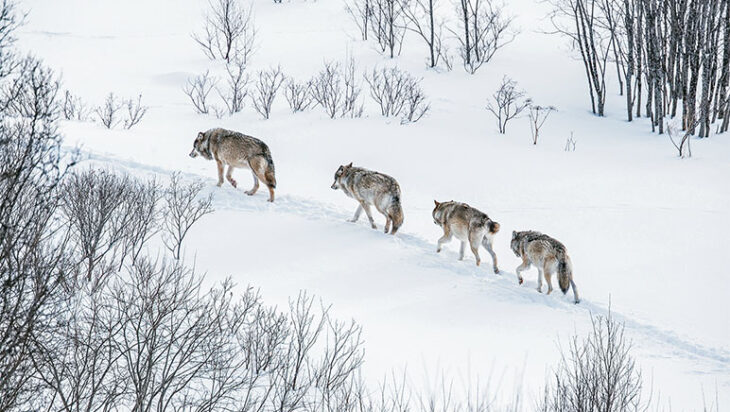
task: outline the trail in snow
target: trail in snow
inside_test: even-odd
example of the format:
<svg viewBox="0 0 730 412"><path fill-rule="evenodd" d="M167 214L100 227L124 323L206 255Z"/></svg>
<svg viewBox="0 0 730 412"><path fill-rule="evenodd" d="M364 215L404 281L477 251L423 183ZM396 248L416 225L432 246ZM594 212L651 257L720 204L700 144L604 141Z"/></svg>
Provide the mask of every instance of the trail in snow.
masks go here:
<svg viewBox="0 0 730 412"><path fill-rule="evenodd" d="M517 284L515 273L500 267L500 274L496 275L491 271L491 259L486 259L483 266L467 265L457 259L457 253L445 250L439 254L435 253L436 239L427 239L402 228L394 238L382 233L380 225L378 231L370 229L363 221L358 222L362 227L363 236L380 236L386 239L391 239L400 247L419 253L423 257L414 264L449 272L462 279L489 284L487 291L489 299L521 304L528 304L576 314L608 316L609 308L592 302L584 297L579 305L572 304L572 299L562 298L557 288L550 300L535 291L536 281L526 280L522 287ZM271 212L294 215L303 219L329 222L338 221L345 225L353 225L346 220L352 217L352 211L339 208L332 205L301 197L277 193L276 204L266 202L260 193L252 197L245 195L242 190L228 187L228 183L222 188L215 187L215 179L192 173L180 172L182 177L189 180L202 180L209 183L204 190L204 194L213 193L215 210L255 212ZM653 343L667 350L652 355L667 358L682 358L693 361L706 362L707 369L722 373L730 373L730 350L718 347L710 347L692 342L671 331L638 321L611 309L611 316L624 324L627 331L635 338ZM131 174L140 174L169 176L173 171L160 167L100 154L82 151L83 160L98 162L101 167L113 166Z"/></svg>

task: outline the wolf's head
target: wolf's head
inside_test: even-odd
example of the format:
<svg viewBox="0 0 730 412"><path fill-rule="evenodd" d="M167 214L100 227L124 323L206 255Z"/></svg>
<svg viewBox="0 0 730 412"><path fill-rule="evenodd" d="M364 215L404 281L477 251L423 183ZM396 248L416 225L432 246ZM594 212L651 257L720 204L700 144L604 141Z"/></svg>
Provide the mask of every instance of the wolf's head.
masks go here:
<svg viewBox="0 0 730 412"><path fill-rule="evenodd" d="M351 167L352 169L352 161L350 164L346 165L341 165L336 172L334 176L334 181L331 187L334 191L341 187L341 185L342 177L348 172Z"/></svg>
<svg viewBox="0 0 730 412"><path fill-rule="evenodd" d="M192 159L200 155L209 160L212 160L212 157L209 146L209 140L205 133L206 132L199 132L194 142L192 150L189 155Z"/></svg>
<svg viewBox="0 0 730 412"><path fill-rule="evenodd" d="M439 226L441 225L440 218L441 218L441 214L440 207L442 203L437 201L438 200L434 200L435 207L434 208L432 212L432 215L434 223L435 224Z"/></svg>
<svg viewBox="0 0 730 412"><path fill-rule="evenodd" d="M521 239L520 232L512 231L512 236L510 245L511 249L513 252L517 257L521 257L521 246L520 248Z"/></svg>

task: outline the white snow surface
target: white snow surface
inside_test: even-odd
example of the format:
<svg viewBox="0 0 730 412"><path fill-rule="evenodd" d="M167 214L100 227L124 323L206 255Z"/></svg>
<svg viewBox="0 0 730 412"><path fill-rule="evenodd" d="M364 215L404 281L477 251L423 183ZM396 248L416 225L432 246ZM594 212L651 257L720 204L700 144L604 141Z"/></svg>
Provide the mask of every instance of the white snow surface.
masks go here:
<svg viewBox="0 0 730 412"><path fill-rule="evenodd" d="M583 69L562 38L542 33L546 26L547 5L535 0L513 0L507 5L522 33L474 76L465 73L457 62L453 72L427 70L424 45L414 36L407 37L402 56L392 60L380 56L371 44L361 41L340 0L254 2L258 46L249 71L280 64L287 75L306 80L328 61L342 61L352 54L361 72L385 65L397 65L420 77L432 110L417 124L400 125L397 119L382 118L364 89L365 117L331 120L320 110L291 115L282 94L277 97L271 119L263 121L250 106L237 115L221 119L195 114L182 90L187 78L222 64L207 60L190 36L201 27L206 1L156 0L27 0L20 5L29 15L19 34L19 47L40 57L62 74L63 85L91 104L99 104L109 92L131 98L140 93L150 109L143 122L131 130L106 130L96 123L62 122L67 148L78 147L91 164L141 176L163 177L180 170L186 179L202 179L214 197L215 212L195 226L186 244L186 258L212 282L231 276L238 285L259 287L267 302L284 306L288 298L305 289L330 304L336 317L353 318L364 327L367 379L375 381L391 371L407 369L412 380L425 383L441 368L458 377L479 373L507 393L520 386L532 402L560 357L558 346L590 329L590 314L606 314L610 303L614 316L625 322L639 364L658 402L675 410L702 410L702 398L719 397L721 411L730 406L730 269L727 264L730 223L730 142L727 134L692 141L694 157L680 161L666 135L651 134L647 119L627 123L617 85L610 83L606 118L591 115ZM197 132L221 125L264 139L273 151L278 182L276 203L267 204L265 187L251 198L242 193L251 184L248 170L237 170L238 190L227 184L217 189L215 163L187 157ZM347 223L357 205L341 192L329 189L337 166L350 162L394 176L401 184L405 223L395 237L370 229L364 216L358 224ZM529 229L547 232L567 245L583 300L578 306L557 291L549 296L536 292L536 270L528 271L525 284L518 286L514 269L520 262L509 249L510 231ZM464 201L482 210L502 225L494 246L503 272L493 274L487 252L482 249L483 267L476 267L472 255L459 262L456 239L439 255L434 251L441 232L430 217L434 199ZM485 104L505 73L517 81L537 103L559 107L545 125L539 144L533 147L526 118L511 121L505 135L499 135ZM562 150L572 131L577 144L574 153ZM385 219L375 216L380 230Z"/></svg>

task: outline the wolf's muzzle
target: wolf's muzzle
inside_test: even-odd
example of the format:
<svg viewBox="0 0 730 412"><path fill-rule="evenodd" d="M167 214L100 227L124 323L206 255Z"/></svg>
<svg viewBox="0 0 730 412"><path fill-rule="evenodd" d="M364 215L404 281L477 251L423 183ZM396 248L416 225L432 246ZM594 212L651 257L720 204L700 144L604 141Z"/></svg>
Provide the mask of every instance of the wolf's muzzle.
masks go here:
<svg viewBox="0 0 730 412"><path fill-rule="evenodd" d="M192 158L198 157L197 156L198 154L196 150L194 149L190 152L189 156Z"/></svg>
<svg viewBox="0 0 730 412"><path fill-rule="evenodd" d="M338 186L337 188L337 183L336 181L331 185L331 189L336 190L337 190Z"/></svg>

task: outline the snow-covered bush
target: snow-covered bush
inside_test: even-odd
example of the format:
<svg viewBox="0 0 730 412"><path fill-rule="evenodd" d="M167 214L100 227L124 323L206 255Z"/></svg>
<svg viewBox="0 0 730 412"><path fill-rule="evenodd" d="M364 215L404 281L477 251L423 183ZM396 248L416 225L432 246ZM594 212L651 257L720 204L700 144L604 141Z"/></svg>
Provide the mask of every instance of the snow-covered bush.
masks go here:
<svg viewBox="0 0 730 412"><path fill-rule="evenodd" d="M90 117L90 110L80 97L73 95L69 90L65 90L63 101L61 104L61 114L65 120L70 120L87 121Z"/></svg>
<svg viewBox="0 0 730 412"><path fill-rule="evenodd" d="M298 82L293 79L289 79L284 87L284 94L291 110L294 113L303 111L309 108L314 102L312 94L312 81L302 82Z"/></svg>
<svg viewBox="0 0 730 412"><path fill-rule="evenodd" d="M537 144L540 130L544 124L551 113L557 110L554 106L543 106L532 104L530 104L528 116L529 116L532 135L533 146Z"/></svg>
<svg viewBox="0 0 730 412"><path fill-rule="evenodd" d="M204 73L188 79L187 83L183 88L184 93L188 96L195 109L196 112L200 114L208 114L211 110L209 103L208 98L212 90L216 87L217 81L215 77L210 76L209 70Z"/></svg>
<svg viewBox="0 0 730 412"><path fill-rule="evenodd" d="M312 96L318 105L322 107L330 118L341 117L361 117L363 108L360 102L359 97L361 90L356 80L355 73L355 65L354 61L351 57L343 69L339 63L327 62L325 66L312 80Z"/></svg>
<svg viewBox="0 0 730 412"><path fill-rule="evenodd" d="M458 30L450 30L458 40L460 47L459 49L463 64L466 71L473 74L484 64L490 61L497 51L514 40L517 33L512 27L513 17L507 16L502 5L493 0L458 0L457 11L460 26Z"/></svg>
<svg viewBox="0 0 730 412"><path fill-rule="evenodd" d="M420 86L420 79L415 78L407 72L396 67L388 68L374 69L370 75L366 75L365 79L368 85L371 97L380 107L381 115L388 117L401 117L401 122L415 122L421 119L430 107L426 101L425 96Z"/></svg>
<svg viewBox="0 0 730 412"><path fill-rule="evenodd" d="M249 93L248 86L250 81L249 76L246 70L246 61L242 59L236 58L226 64L225 87L224 89L217 88L217 91L225 106L229 115L240 112L245 107L245 99ZM221 117L224 111L216 105L211 107L217 117Z"/></svg>
<svg viewBox="0 0 730 412"><path fill-rule="evenodd" d="M138 124L147 112L148 107L142 104L142 95L140 94L136 101L131 99L119 99L113 93L109 93L102 105L96 107L94 111L96 118L102 125L108 129L114 128L121 123L125 129L129 129ZM122 111L126 108L126 112Z"/></svg>
<svg viewBox="0 0 730 412"><path fill-rule="evenodd" d="M272 106L279 89L285 79L280 66L277 67L259 71L251 98L254 108L264 119L269 119Z"/></svg>

